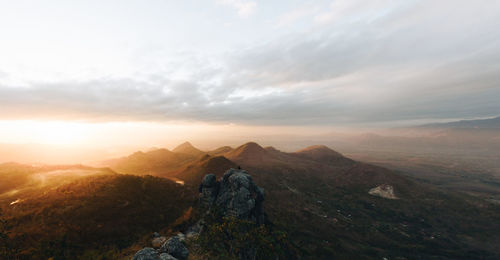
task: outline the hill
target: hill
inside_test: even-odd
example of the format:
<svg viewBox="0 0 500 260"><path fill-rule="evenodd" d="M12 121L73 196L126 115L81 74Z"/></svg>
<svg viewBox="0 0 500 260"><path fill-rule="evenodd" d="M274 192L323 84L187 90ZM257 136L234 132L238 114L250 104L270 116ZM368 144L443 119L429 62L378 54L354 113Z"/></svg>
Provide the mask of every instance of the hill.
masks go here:
<svg viewBox="0 0 500 260"><path fill-rule="evenodd" d="M332 164L345 162L347 159L341 154L323 145L313 145L315 146L310 146L294 153L293 154L299 157L309 159L323 163Z"/></svg>
<svg viewBox="0 0 500 260"><path fill-rule="evenodd" d="M236 148L236 149L230 151L226 153L225 154L226 157L232 160L244 160L259 161L266 160L266 156L268 155L268 151L256 143L254 142L250 142Z"/></svg>
<svg viewBox="0 0 500 260"><path fill-rule="evenodd" d="M184 142L172 150L173 152L177 153L188 154L194 156L199 156L205 154L204 152L196 148L189 142Z"/></svg>
<svg viewBox="0 0 500 260"><path fill-rule="evenodd" d="M2 197L0 204L10 227L10 242L16 250L15 255L21 259L47 259L51 257L55 259L114 259L116 252L131 245L143 236L169 227L189 209L196 197L194 191L169 180L150 176L138 176L111 174L86 176L56 187L41 187L22 194L22 199L17 203L13 204L9 202L20 195Z"/></svg>
<svg viewBox="0 0 500 260"><path fill-rule="evenodd" d="M202 178L208 173L214 174L218 177L221 177L228 169L237 167L237 165L223 156L211 156L207 155L194 162L187 165L177 173L176 172L175 177L180 179L190 184L197 185L201 182Z"/></svg>
<svg viewBox="0 0 500 260"><path fill-rule="evenodd" d="M166 149L157 149L147 152L141 152L143 151L136 152L128 156L103 162L103 164L108 166L117 172L127 174L145 175L145 174L161 176L169 176L176 170L193 161L197 158L197 155L193 155L188 153L179 153L170 151Z"/></svg>

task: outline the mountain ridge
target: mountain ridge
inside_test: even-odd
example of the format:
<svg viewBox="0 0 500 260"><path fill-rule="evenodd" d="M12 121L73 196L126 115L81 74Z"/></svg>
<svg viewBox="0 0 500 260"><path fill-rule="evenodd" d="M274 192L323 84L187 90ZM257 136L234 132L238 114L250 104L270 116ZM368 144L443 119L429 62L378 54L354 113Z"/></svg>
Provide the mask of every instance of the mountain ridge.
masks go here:
<svg viewBox="0 0 500 260"><path fill-rule="evenodd" d="M418 127L425 128L476 128L483 129L499 129L500 127L500 116L484 119L463 120L441 123L436 123L426 124Z"/></svg>

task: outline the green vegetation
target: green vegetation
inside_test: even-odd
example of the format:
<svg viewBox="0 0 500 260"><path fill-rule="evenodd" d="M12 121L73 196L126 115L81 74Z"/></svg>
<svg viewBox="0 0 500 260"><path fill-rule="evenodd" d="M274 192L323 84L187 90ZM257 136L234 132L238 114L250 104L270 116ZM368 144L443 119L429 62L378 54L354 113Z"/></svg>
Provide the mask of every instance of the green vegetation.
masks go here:
<svg viewBox="0 0 500 260"><path fill-rule="evenodd" d="M10 247L19 251L17 257L21 259L47 259L51 257L55 259L98 259L114 259L120 250L128 247L145 235L172 226L191 206L196 199L194 191L166 179L149 176L140 177L136 176L112 174L114 175L97 175L80 178L68 184L59 186L55 188L40 189L24 196L23 201L14 205L3 204L5 216L8 220L10 225Z"/></svg>
<svg viewBox="0 0 500 260"><path fill-rule="evenodd" d="M275 259L278 257L281 259L293 259L294 255L289 243L286 233L278 230L268 225L259 225L250 221L233 218L221 217L214 213L205 218L205 230L197 238L193 243L196 244L198 253L207 259L240 259L240 256L255 253L257 259Z"/></svg>
<svg viewBox="0 0 500 260"><path fill-rule="evenodd" d="M340 259L380 259L384 257L391 259L433 259L498 259L500 252L496 246L500 241L498 234L500 230L500 208L492 204L483 202L470 196L426 190L427 194L395 200L389 200L368 195L365 187L345 187L322 185L310 179L310 186L289 183L302 194L289 194L282 190L267 191L266 210L270 217L277 222L279 228L288 232L292 242L306 259L328 259L334 256Z"/></svg>

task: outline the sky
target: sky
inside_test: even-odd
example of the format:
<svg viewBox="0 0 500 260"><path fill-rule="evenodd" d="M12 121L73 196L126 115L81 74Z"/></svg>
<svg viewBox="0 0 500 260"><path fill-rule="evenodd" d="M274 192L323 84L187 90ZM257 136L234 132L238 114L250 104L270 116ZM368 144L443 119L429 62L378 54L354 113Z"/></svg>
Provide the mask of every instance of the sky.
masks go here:
<svg viewBox="0 0 500 260"><path fill-rule="evenodd" d="M139 136L174 135L188 138L208 132L221 135L244 135L262 131L271 133L300 131L321 132L337 127L397 126L449 120L493 117L500 115L500 0L389 1L370 0L298 1L207 0L203 1L135 0L31 0L0 0L0 126L0 143L85 143L112 140L116 143ZM158 139L147 144L159 143Z"/></svg>

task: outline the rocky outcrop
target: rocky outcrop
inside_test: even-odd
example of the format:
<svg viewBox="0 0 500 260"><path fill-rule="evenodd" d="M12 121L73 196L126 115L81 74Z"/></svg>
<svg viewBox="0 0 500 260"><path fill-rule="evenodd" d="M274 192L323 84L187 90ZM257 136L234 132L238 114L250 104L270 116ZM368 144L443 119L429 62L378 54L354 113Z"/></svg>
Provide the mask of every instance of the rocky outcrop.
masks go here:
<svg viewBox="0 0 500 260"><path fill-rule="evenodd" d="M264 224L266 219L263 209L264 193L264 189L256 185L247 171L238 169L230 169L218 180L214 174L207 174L203 179L199 187L201 207L207 210L215 209L223 215L221 216L251 221L257 224ZM184 260L188 258L189 252L184 243L185 238L190 238L199 234L204 230L203 218L194 225L188 228L186 234L181 233L168 239L155 232L152 241L153 248L147 247L137 252L132 260ZM255 259L256 252L254 248L248 248L240 252L240 259Z"/></svg>
<svg viewBox="0 0 500 260"><path fill-rule="evenodd" d="M368 192L370 195L377 196L388 199L397 199L399 198L395 195L393 186L385 184L383 184L371 189Z"/></svg>
<svg viewBox="0 0 500 260"><path fill-rule="evenodd" d="M262 224L266 221L263 209L264 193L264 189L256 185L247 171L236 169L229 169L219 181L217 181L215 175L211 174L205 176L200 186L200 200L203 206L207 208L211 208L215 207L221 212L223 216L232 217L240 219L249 220L258 224Z"/></svg>

